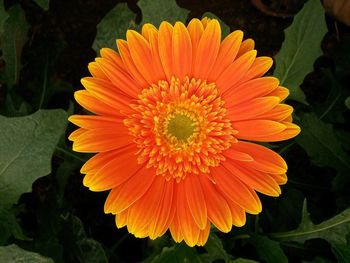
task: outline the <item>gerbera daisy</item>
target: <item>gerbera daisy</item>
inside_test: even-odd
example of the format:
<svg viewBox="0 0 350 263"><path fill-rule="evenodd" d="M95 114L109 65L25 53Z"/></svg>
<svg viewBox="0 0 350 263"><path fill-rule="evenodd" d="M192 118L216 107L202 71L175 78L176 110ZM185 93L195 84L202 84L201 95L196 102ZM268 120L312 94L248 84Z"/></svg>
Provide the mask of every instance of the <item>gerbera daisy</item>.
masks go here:
<svg viewBox="0 0 350 263"><path fill-rule="evenodd" d="M244 40L242 31L234 31L221 42L221 29L217 20L205 18L201 21L193 18L187 26L177 21L174 26L163 21L158 29L150 24L143 25L141 34L132 30L127 31L125 40L117 40L118 53L108 48L101 49L101 57L89 64L90 77L83 78L82 83L85 89L75 92L75 100L94 115L73 115L68 120L80 127L69 136L75 151L98 153L83 165L81 171L85 176L83 182L92 191L110 191L104 207L105 213L115 214L117 228L125 227L137 237L148 237L154 239L164 234L168 229L176 242L185 241L189 246L204 245L207 241L211 224L223 232L229 232L233 226L244 226L246 219L246 213L257 214L263 209L256 191L271 196L278 196L281 192L279 185L285 184L287 165L280 155L265 147L247 141L268 142L285 140L296 136L300 131L299 127L291 123L292 107L281 103L288 95L288 89L279 86L279 80L273 77L262 77L272 65L272 58L256 56L253 39Z"/></svg>

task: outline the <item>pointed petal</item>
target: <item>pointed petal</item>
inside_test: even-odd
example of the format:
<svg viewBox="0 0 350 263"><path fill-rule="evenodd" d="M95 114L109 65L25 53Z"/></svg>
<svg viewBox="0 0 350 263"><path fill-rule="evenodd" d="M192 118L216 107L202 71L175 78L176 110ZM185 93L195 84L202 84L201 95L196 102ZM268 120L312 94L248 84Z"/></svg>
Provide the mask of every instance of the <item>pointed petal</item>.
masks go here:
<svg viewBox="0 0 350 263"><path fill-rule="evenodd" d="M168 81L170 82L173 74L173 70L172 51L172 44L173 28L171 24L165 21L160 24L158 36L158 44L160 59L166 76Z"/></svg>
<svg viewBox="0 0 350 263"><path fill-rule="evenodd" d="M206 227L207 223L207 211L205 199L203 191L198 178L198 175L187 175L184 181L184 184L186 195L187 202L190 209L192 215L199 228L202 230Z"/></svg>
<svg viewBox="0 0 350 263"><path fill-rule="evenodd" d="M204 175L199 176L202 187L205 194L206 201L208 214L208 217L213 224L221 231L226 233L230 231L232 227L232 216L228 205L225 199L218 190L217 190L212 181L211 181Z"/></svg>
<svg viewBox="0 0 350 263"><path fill-rule="evenodd" d="M220 47L221 37L221 30L219 22L216 19L212 19L208 24L203 33L199 42L196 52L195 62L193 72L193 77L200 79L207 79L208 75L212 68L217 57L218 52Z"/></svg>
<svg viewBox="0 0 350 263"><path fill-rule="evenodd" d="M239 57L246 53L247 52L253 50L255 46L255 44L254 40L249 38L249 39L244 40L241 45L237 55L237 57Z"/></svg>
<svg viewBox="0 0 350 263"><path fill-rule="evenodd" d="M90 62L88 65L88 69L92 76L96 78L108 80L108 78L98 65L96 62Z"/></svg>
<svg viewBox="0 0 350 263"><path fill-rule="evenodd" d="M290 93L288 89L280 86L278 87L266 96L276 96L280 98L280 101L282 101L286 99L289 95Z"/></svg>
<svg viewBox="0 0 350 263"><path fill-rule="evenodd" d="M184 239L180 225L178 218L177 213L175 213L173 220L171 223L170 227L170 231L171 235L175 242L179 243Z"/></svg>
<svg viewBox="0 0 350 263"><path fill-rule="evenodd" d="M191 20L187 27L187 29L191 38L192 50L192 65L191 70L192 68L191 74L188 76L191 77L193 72L196 59L199 42L201 38L204 31L203 25L199 19L194 18L194 19Z"/></svg>
<svg viewBox="0 0 350 263"><path fill-rule="evenodd" d="M293 111L293 107L290 106L285 104L279 104L269 111L257 116L256 119L266 119L276 121L283 121L291 115ZM291 121L292 120L288 121L291 122Z"/></svg>
<svg viewBox="0 0 350 263"><path fill-rule="evenodd" d="M217 184L218 189L224 193L226 197L230 199L250 213L252 214L256 214L260 213L262 208L260 203L255 197L251 189L225 168L221 166L219 166L212 169L212 174Z"/></svg>
<svg viewBox="0 0 350 263"><path fill-rule="evenodd" d="M250 68L245 74L243 78L241 79L239 83L243 83L250 80L260 77L261 77L272 67L273 63L273 62L272 58L268 57L262 57L264 56L260 57L257 57Z"/></svg>
<svg viewBox="0 0 350 263"><path fill-rule="evenodd" d="M217 86L220 92L223 93L227 92L239 82L241 78L243 78L249 68L250 68L254 61L256 56L256 50L253 50L246 53L240 57L227 67L224 72L220 75L216 81Z"/></svg>
<svg viewBox="0 0 350 263"><path fill-rule="evenodd" d="M121 228L125 226L126 226L128 214L128 211L126 210L120 213L115 216L115 221L117 228Z"/></svg>
<svg viewBox="0 0 350 263"><path fill-rule="evenodd" d="M197 244L199 246L204 246L206 243L209 237L210 229L210 223L208 220L206 226L203 230L200 230L200 233L199 238Z"/></svg>
<svg viewBox="0 0 350 263"><path fill-rule="evenodd" d="M232 222L234 226L240 227L244 226L246 222L246 214L244 209L228 198L226 198L226 200L230 208L232 216Z"/></svg>
<svg viewBox="0 0 350 263"><path fill-rule="evenodd" d="M191 39L188 31L184 24L180 22L176 22L174 27L172 39L172 56L173 64L174 76L179 78L181 82L185 77L185 76L189 75L191 71L192 63L192 48Z"/></svg>
<svg viewBox="0 0 350 263"><path fill-rule="evenodd" d="M243 37L243 32L240 30L236 30L228 35L221 43L217 58L214 65L212 70L209 75L208 80L211 81L215 81L218 77L235 59L239 50Z"/></svg>

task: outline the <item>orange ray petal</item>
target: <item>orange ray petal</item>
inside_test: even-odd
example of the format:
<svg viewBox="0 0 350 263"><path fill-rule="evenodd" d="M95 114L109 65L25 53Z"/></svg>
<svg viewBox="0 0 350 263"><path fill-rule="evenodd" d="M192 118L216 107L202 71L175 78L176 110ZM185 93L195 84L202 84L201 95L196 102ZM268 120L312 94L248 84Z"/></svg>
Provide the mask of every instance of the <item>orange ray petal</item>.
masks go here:
<svg viewBox="0 0 350 263"><path fill-rule="evenodd" d="M243 166L244 163L235 162L233 161L227 160L223 165L232 175L237 177L244 183L257 191L270 196L278 196L281 194L281 190L279 186L273 178L268 175L268 174L251 169L249 166Z"/></svg>
<svg viewBox="0 0 350 263"><path fill-rule="evenodd" d="M256 119L266 119L276 121L283 121L287 119L291 115L293 111L293 107L290 106L285 104L279 104L269 111L257 116Z"/></svg>
<svg viewBox="0 0 350 263"><path fill-rule="evenodd" d="M268 173L280 174L285 173L287 169L287 165L283 158L280 155L266 147L257 144L246 142L240 141L232 146L233 148L239 151L241 151L246 153L253 157L254 161L255 162L249 163L249 166L257 170Z"/></svg>
<svg viewBox="0 0 350 263"><path fill-rule="evenodd" d="M138 93L141 91L141 87L135 83L135 82L129 74L116 66L115 64L108 60L104 58L96 58L97 63L109 79L116 89L132 98L137 98Z"/></svg>
<svg viewBox="0 0 350 263"><path fill-rule="evenodd" d="M199 246L204 246L206 243L208 239L210 231L210 223L208 220L206 226L203 230L200 230L200 233L197 244Z"/></svg>
<svg viewBox="0 0 350 263"><path fill-rule="evenodd" d="M163 195L161 199L161 203L159 205L152 213L152 217L149 221L149 235L151 239L154 239L160 236L168 229L170 224L169 217L171 217L171 210L175 210L172 206L174 197L174 188L175 181L173 180L169 180L171 181L165 182Z"/></svg>
<svg viewBox="0 0 350 263"><path fill-rule="evenodd" d="M246 162L250 162L254 161L253 157L246 153L235 149L236 142L233 146L225 151L225 155L230 158L234 160L242 161Z"/></svg>
<svg viewBox="0 0 350 263"><path fill-rule="evenodd" d="M203 191L198 178L198 175L189 175L185 178L184 183L184 187L185 189L187 202L191 213L195 221L200 229L202 230L206 227L207 223L207 211L205 199Z"/></svg>
<svg viewBox="0 0 350 263"><path fill-rule="evenodd" d="M132 150L132 148L136 148L132 145L121 150L107 163L95 172L89 172L85 177L83 182L86 187L93 191L104 191L115 187L123 183L136 173L142 168L140 164L139 166L134 155L135 151ZM123 164L128 165L128 167L124 167L123 172L120 172L122 167L123 169Z"/></svg>
<svg viewBox="0 0 350 263"><path fill-rule="evenodd" d="M241 84L234 87L227 91L223 96L227 103L227 107L230 108L244 102L252 100L252 99L266 95L278 87L279 83L279 79L272 77L261 77L263 78L254 79Z"/></svg>
<svg viewBox="0 0 350 263"><path fill-rule="evenodd" d="M192 215L186 199L186 190L183 182L180 182L177 187L177 215L179 224L185 241L188 246L193 247L198 241L200 230L195 221Z"/></svg>
<svg viewBox="0 0 350 263"><path fill-rule="evenodd" d="M208 217L213 224L221 231L226 233L230 231L232 227L232 217L229 206L224 198L214 185L208 178L204 175L199 176L203 191L204 191L207 205Z"/></svg>
<svg viewBox="0 0 350 263"><path fill-rule="evenodd" d="M121 56L125 66L127 68L128 72L138 84L141 88L141 89L145 88L149 86L148 82L146 80L139 71L134 62L131 55L127 41L119 39L117 41L117 45L120 56Z"/></svg>
<svg viewBox="0 0 350 263"><path fill-rule="evenodd" d="M268 141L270 142L287 140L292 138L296 136L300 133L300 127L292 123L283 121L282 124L286 126L286 129L279 133L268 135L264 135L266 136L259 137L259 141Z"/></svg>
<svg viewBox="0 0 350 263"><path fill-rule="evenodd" d="M198 47L196 53L194 67L193 72L193 76L198 79L207 79L208 75L212 68L217 57L219 51L221 39L221 30L219 22L215 18L209 21L207 26L204 31L198 44Z"/></svg>
<svg viewBox="0 0 350 263"><path fill-rule="evenodd" d="M222 94L232 89L239 81L244 75L251 66L255 59L256 55L256 50L253 50L246 53L240 57L227 67L224 72L220 75L216 81L217 86L219 90Z"/></svg>
<svg viewBox="0 0 350 263"><path fill-rule="evenodd" d="M120 213L115 216L115 221L116 225L118 228L122 228L122 227L126 226L127 222L128 215L128 211L126 210Z"/></svg>
<svg viewBox="0 0 350 263"><path fill-rule="evenodd" d="M235 59L241 44L243 37L243 32L240 30L236 30L228 35L221 43L217 58L214 65L212 70L209 75L208 78L209 81L215 81L218 77Z"/></svg>
<svg viewBox="0 0 350 263"><path fill-rule="evenodd" d="M74 141L78 139L77 138L87 131L86 129L80 128L76 130L71 133L68 138L70 141Z"/></svg>
<svg viewBox="0 0 350 263"><path fill-rule="evenodd" d="M168 81L170 82L173 74L173 70L172 51L172 46L173 26L169 23L164 21L160 24L158 36L158 44L160 59L163 66L164 71Z"/></svg>
<svg viewBox="0 0 350 263"><path fill-rule="evenodd" d="M245 74L243 78L239 81L239 83L243 83L250 80L263 76L272 66L273 64L273 60L271 59L273 58L261 56L263 57L257 57L253 63L250 68Z"/></svg>
<svg viewBox="0 0 350 263"><path fill-rule="evenodd" d="M149 235L149 227L150 223L154 224L155 214L160 206L164 198L165 190L165 186L166 182L164 178L160 176L156 176L156 177L152 184L145 194L129 208L128 223L128 228L129 232L138 235L138 233L142 233L147 226L147 231ZM151 238L154 239L154 235L150 235ZM169 214L169 209L165 212Z"/></svg>
<svg viewBox="0 0 350 263"><path fill-rule="evenodd" d="M241 45L238 52L237 57L239 57L246 53L247 52L253 50L255 46L255 44L254 40L249 38L249 39L244 40Z"/></svg>
<svg viewBox="0 0 350 263"><path fill-rule="evenodd" d="M75 139L73 143L73 151L92 153L97 152L104 152L120 148L133 143L133 136L129 135L125 126L117 124L107 129L94 129L88 130Z"/></svg>
<svg viewBox="0 0 350 263"><path fill-rule="evenodd" d="M187 75L191 72L192 62L192 48L191 39L188 31L184 24L180 22L176 22L173 30L172 41L172 53L173 67L174 73L173 71L174 76L179 78L181 82L185 77Z"/></svg>
<svg viewBox="0 0 350 263"><path fill-rule="evenodd" d="M181 228L179 222L178 217L176 212L170 226L170 232L175 242L179 243L184 239Z"/></svg>
<svg viewBox="0 0 350 263"><path fill-rule="evenodd" d="M234 107L228 109L227 117L231 119L232 121L236 121L254 119L258 116L269 111L279 104L280 100L278 97L270 96L266 97L259 97L242 103L234 106Z"/></svg>
<svg viewBox="0 0 350 263"><path fill-rule="evenodd" d="M279 134L288 128L287 127L286 125L279 122L272 121L268 120L248 120L244 121L240 121L232 123L233 128L239 132L235 135L237 138L246 140L263 141L269 141L267 140L266 140L267 136L274 136Z"/></svg>
<svg viewBox="0 0 350 263"><path fill-rule="evenodd" d="M290 93L288 89L280 86L278 87L266 96L276 96L280 98L280 101L282 101L288 97Z"/></svg>
<svg viewBox="0 0 350 263"><path fill-rule="evenodd" d="M223 192L227 198L231 199L234 202L243 208L247 211L252 214L256 214L260 213L262 208L261 205L252 193L252 190L246 185L242 182L233 174L223 167L219 166L212 169L212 174L219 190Z"/></svg>
<svg viewBox="0 0 350 263"><path fill-rule="evenodd" d="M88 69L91 74L93 77L103 79L108 80L108 77L106 75L101 69L96 62L90 62L88 65Z"/></svg>
<svg viewBox="0 0 350 263"><path fill-rule="evenodd" d="M79 90L74 93L74 97L77 102L83 107L89 111L96 114L103 115L112 116L116 116L120 115L119 110L119 109L113 106L108 105L104 103L98 99L86 90Z"/></svg>
<svg viewBox="0 0 350 263"><path fill-rule="evenodd" d="M279 185L283 185L287 183L288 179L286 175L287 174L270 174L270 175Z"/></svg>
<svg viewBox="0 0 350 263"><path fill-rule="evenodd" d="M226 200L230 208L232 216L232 222L234 226L240 227L244 226L246 222L246 215L245 210L230 199L228 198L226 198Z"/></svg>
<svg viewBox="0 0 350 263"><path fill-rule="evenodd" d="M166 80L166 76L164 71L160 57L159 51L158 40L158 30L151 28L148 31L150 47L151 48L152 62L154 70L154 78L158 80Z"/></svg>
<svg viewBox="0 0 350 263"><path fill-rule="evenodd" d="M80 172L83 174L92 173L90 174L95 174L99 169L112 160L118 155L126 149L122 148L121 149L98 153L92 157L81 167ZM84 182L84 185L90 183L88 182ZM83 180L87 180L86 176Z"/></svg>
<svg viewBox="0 0 350 263"><path fill-rule="evenodd" d="M192 71L189 76L190 77L192 77L192 74L194 67L196 59L196 56L198 48L199 42L201 38L204 31L203 25L199 19L192 19L189 23L187 27L187 29L191 38L192 50L192 68L191 66Z"/></svg>
<svg viewBox="0 0 350 263"><path fill-rule="evenodd" d="M130 54L137 69L143 77L148 83L150 85L158 81L155 77L153 68L151 48L149 43L142 35L137 32L133 30L128 30L126 35L130 52Z"/></svg>
<svg viewBox="0 0 350 263"><path fill-rule="evenodd" d="M119 177L121 181L125 181L118 188L118 193L115 194L113 199L110 204L108 212L114 214L118 214L127 209L143 196L147 191L153 183L155 178L156 178L154 170L146 168L145 166L139 166L137 171L135 172L133 176L126 178L127 180L126 182L121 175L114 174ZM124 161L124 169L133 164ZM128 168L128 170L134 169L136 168ZM134 167L137 165L133 165Z"/></svg>
<svg viewBox="0 0 350 263"><path fill-rule="evenodd" d="M104 128L120 128L123 119L117 117L107 116L86 115L71 115L68 119L69 121L78 126L87 129Z"/></svg>

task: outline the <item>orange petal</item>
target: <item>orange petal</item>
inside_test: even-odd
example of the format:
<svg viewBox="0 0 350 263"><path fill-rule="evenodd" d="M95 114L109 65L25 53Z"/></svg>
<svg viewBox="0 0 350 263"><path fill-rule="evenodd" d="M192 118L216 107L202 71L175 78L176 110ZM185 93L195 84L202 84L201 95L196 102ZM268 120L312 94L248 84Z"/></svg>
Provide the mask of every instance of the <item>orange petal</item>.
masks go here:
<svg viewBox="0 0 350 263"><path fill-rule="evenodd" d="M137 164L137 161L135 157L135 146L131 146L121 150L111 158L111 160L95 172L89 172L85 177L83 182L86 187L93 191L102 191L110 189L119 185L123 183L141 169L141 166ZM125 167L122 165L129 165ZM122 172L119 171L123 168Z"/></svg>
<svg viewBox="0 0 350 263"><path fill-rule="evenodd" d="M121 110L113 106L108 105L104 103L92 95L92 94L85 90L79 90L74 93L74 97L77 102L83 107L89 111L96 114L103 115L112 116L116 116L120 115L119 110Z"/></svg>
<svg viewBox="0 0 350 263"><path fill-rule="evenodd" d="M150 40L151 34L154 30L157 31L157 28L153 25L149 23L145 23L142 27L142 33L141 31L143 37L149 42Z"/></svg>
<svg viewBox="0 0 350 263"><path fill-rule="evenodd" d="M287 183L288 178L287 178L286 174L270 174L270 175L279 185L283 185Z"/></svg>
<svg viewBox="0 0 350 263"><path fill-rule="evenodd" d="M253 157L248 154L244 152L239 151L235 149L235 144L230 148L225 151L224 154L228 157L232 159L246 162L250 162L254 161Z"/></svg>
<svg viewBox="0 0 350 263"><path fill-rule="evenodd" d="M115 216L115 221L116 225L118 228L122 228L122 227L126 226L127 222L128 215L128 211L126 210L120 213Z"/></svg>
<svg viewBox="0 0 350 263"><path fill-rule="evenodd" d="M278 97L268 96L270 97L259 97L242 103L234 106L234 107L228 109L227 117L231 119L232 121L236 121L254 119L258 116L269 111L279 104L280 100Z"/></svg>
<svg viewBox="0 0 350 263"><path fill-rule="evenodd" d="M246 214L244 209L228 198L226 198L226 200L230 208L232 216L232 224L238 227L245 225L246 221Z"/></svg>
<svg viewBox="0 0 350 263"><path fill-rule="evenodd" d="M104 58L96 58L96 62L107 76L111 82L115 87L118 90L132 98L137 98L137 97L139 93L142 89L139 85L135 84L135 82L128 73L117 67L115 64L108 60Z"/></svg>
<svg viewBox="0 0 350 263"><path fill-rule="evenodd" d="M154 78L158 80L166 80L166 76L164 71L160 57L159 51L158 40L158 31L155 29L150 29L149 32L149 39L151 51L153 68L154 68Z"/></svg>
<svg viewBox="0 0 350 263"><path fill-rule="evenodd" d="M219 166L212 169L212 174L214 178L217 185L218 189L224 193L226 197L230 199L250 213L253 214L258 214L262 210L261 204L255 197L252 190L246 185L238 179L235 175L230 172L225 168L221 166Z"/></svg>
<svg viewBox="0 0 350 263"><path fill-rule="evenodd" d="M221 43L217 58L214 65L212 70L209 75L208 80L211 81L215 81L218 77L235 59L241 44L243 37L243 32L240 30L236 30L228 35Z"/></svg>
<svg viewBox="0 0 350 263"><path fill-rule="evenodd" d="M279 133L270 135L266 135L261 137L259 137L259 141L270 141L268 142L280 141L290 139L296 136L300 133L300 127L292 123L288 122L282 122L282 124L286 126L286 129Z"/></svg>
<svg viewBox="0 0 350 263"><path fill-rule="evenodd" d="M199 19L193 18L189 23L187 27L187 29L191 38L192 50L192 70L193 71L195 63L199 42L201 38L204 31L203 25ZM192 72L191 73L188 77L192 77Z"/></svg>
<svg viewBox="0 0 350 263"><path fill-rule="evenodd" d="M104 152L116 149L121 148L128 145L133 143L133 136L129 135L125 126L116 124L110 128L100 129L94 129L88 130L75 139L72 147L74 151L91 153L98 152Z"/></svg>
<svg viewBox="0 0 350 263"><path fill-rule="evenodd" d="M149 43L142 35L137 32L133 30L128 30L126 35L131 56L136 67L138 71L148 83L150 85L158 81L154 76L152 59L151 48Z"/></svg>
<svg viewBox="0 0 350 263"><path fill-rule="evenodd" d="M85 163L81 168L80 171L83 174L92 173L90 174L95 174L99 169L112 160L118 155L122 152L124 151L123 147L122 149L110 151L108 152L103 152L96 154L87 161ZM84 182L84 185L90 183L88 182ZM86 177L83 179L86 180Z"/></svg>
<svg viewBox="0 0 350 263"><path fill-rule="evenodd" d="M278 196L281 194L281 190L279 186L273 178L268 175L268 174L251 169L248 165L244 166L243 167L243 163L235 162L228 160L222 164L232 175L237 177L244 183L254 189L266 195L273 196Z"/></svg>
<svg viewBox="0 0 350 263"><path fill-rule="evenodd" d="M173 28L171 24L165 21L160 24L158 36L158 44L160 59L166 76L168 81L170 82L173 74L173 70L172 51L172 44Z"/></svg>
<svg viewBox="0 0 350 263"><path fill-rule="evenodd" d="M180 225L178 218L177 213L175 213L173 220L171 223L170 228L170 232L175 242L179 243L184 239Z"/></svg>
<svg viewBox="0 0 350 263"><path fill-rule="evenodd" d="M282 101L288 97L290 93L288 89L280 86L278 87L266 96L276 96L280 98L280 101Z"/></svg>
<svg viewBox="0 0 350 263"><path fill-rule="evenodd" d="M254 40L249 38L249 39L244 40L241 45L238 52L237 57L239 57L246 53L247 52L253 50L255 46L255 44Z"/></svg>
<svg viewBox="0 0 350 263"><path fill-rule="evenodd" d="M183 182L180 182L177 188L177 215L179 224L185 241L188 246L192 247L197 244L200 232L200 230L195 221L192 215L186 199L186 190Z"/></svg>
<svg viewBox="0 0 350 263"><path fill-rule="evenodd" d="M117 52L109 48L102 48L100 51L101 57L106 59L113 63L119 68L120 68L124 71L125 71L125 67L121 58Z"/></svg>
<svg viewBox="0 0 350 263"><path fill-rule="evenodd" d="M88 65L88 69L92 76L96 78L104 79L108 80L108 78L98 65L96 62L90 62Z"/></svg>
<svg viewBox="0 0 350 263"><path fill-rule="evenodd" d="M253 63L250 68L245 74L245 76L241 79L239 83L245 83L245 82L262 76L270 69L273 64L273 62L272 58L268 57L262 57L264 56L260 57L257 57Z"/></svg>
<svg viewBox="0 0 350 263"><path fill-rule="evenodd" d="M160 176L156 176L156 177L152 184L145 194L129 208L128 223L127 222L129 232L135 234L136 236L143 232L146 227L149 235L149 227L150 223L154 224L154 219L158 220L155 214L161 205L165 192L165 186L166 182L164 178ZM154 235L150 235L151 238L154 239ZM167 215L169 212L169 208L166 211Z"/></svg>
<svg viewBox="0 0 350 263"><path fill-rule="evenodd" d="M68 138L71 141L73 141L77 140L78 137L87 131L86 129L80 128L76 130L71 133Z"/></svg>
<svg viewBox="0 0 350 263"><path fill-rule="evenodd" d="M167 182L165 182L163 195L161 199L161 202L157 208L153 211L152 212L153 215L149 223L149 236L152 240L162 235L169 227L170 221L169 223L169 218L171 215L171 210L175 210L172 206L174 197L174 188L175 180L171 180Z"/></svg>
<svg viewBox="0 0 350 263"><path fill-rule="evenodd" d="M197 244L199 246L204 246L206 243L208 239L210 231L210 223L208 220L206 226L203 230L200 230L200 233Z"/></svg>
<svg viewBox="0 0 350 263"><path fill-rule="evenodd" d="M285 120L289 117L290 117L293 111L293 107L290 106L285 104L279 104L269 111L257 116L256 119L265 119L277 121L281 121ZM291 121L292 120L288 121L291 122Z"/></svg>
<svg viewBox="0 0 350 263"><path fill-rule="evenodd" d="M215 18L209 21L207 26L204 31L199 42L198 47L196 53L195 62L193 72L193 77L200 79L207 79L208 75L212 68L216 60L219 51L221 39L221 30L219 22Z"/></svg>
<svg viewBox="0 0 350 263"><path fill-rule="evenodd" d="M254 61L256 56L256 50L253 50L246 53L240 57L228 66L225 70L218 78L216 81L217 86L219 90L222 94L231 89L235 84L239 82L239 80L243 77Z"/></svg>
<svg viewBox="0 0 350 263"><path fill-rule="evenodd" d="M122 123L122 119L117 117L107 116L86 115L72 115L67 119L71 122L78 126L86 129L107 128L113 128L115 124L116 125L118 129Z"/></svg>
<svg viewBox="0 0 350 263"><path fill-rule="evenodd" d="M176 22L173 30L172 41L172 53L173 67L174 73L173 71L174 76L179 78L181 82L191 71L192 63L192 48L191 39L188 31L184 24L180 22Z"/></svg>
<svg viewBox="0 0 350 263"><path fill-rule="evenodd" d="M229 206L224 198L214 185L208 178L204 175L199 176L203 191L204 191L207 205L208 216L211 222L221 231L226 233L230 231L232 227L232 217Z"/></svg>
<svg viewBox="0 0 350 263"><path fill-rule="evenodd" d="M138 84L141 88L141 89L145 88L149 86L148 82L146 80L139 71L137 67L134 62L130 52L128 43L124 40L118 39L117 41L117 45L120 56L121 56L125 66L127 68L128 72Z"/></svg>
<svg viewBox="0 0 350 263"><path fill-rule="evenodd" d="M191 213L195 221L200 229L202 230L206 227L207 223L207 211L206 204L203 191L198 178L198 175L187 175L184 181L184 184L186 195L187 202Z"/></svg>
<svg viewBox="0 0 350 263"><path fill-rule="evenodd" d="M150 187L156 178L155 173L152 169L147 168L144 166L139 168L132 177L128 178L126 182L123 178L119 178L125 182L118 187L118 193L116 193L113 200L111 200L110 208L108 211L109 213L118 214L128 208L132 205L144 195ZM123 165L123 169L125 169L132 164L124 161ZM122 177L122 175L115 174L115 176ZM129 171L133 168L128 168Z"/></svg>
<svg viewBox="0 0 350 263"><path fill-rule="evenodd" d="M247 140L264 141L268 141L266 136L273 136L279 134L288 128L287 127L286 125L279 122L272 121L268 120L248 120L244 121L240 121L232 123L233 128L239 132L235 135L237 138Z"/></svg>
<svg viewBox="0 0 350 263"><path fill-rule="evenodd" d="M227 102L227 108L231 108L237 105L268 94L272 91L277 88L279 84L279 79L272 77L264 77L248 81L232 88L225 93L223 97Z"/></svg>
<svg viewBox="0 0 350 263"><path fill-rule="evenodd" d="M257 170L268 173L281 174L285 173L287 169L287 165L283 158L280 155L266 147L257 144L246 142L240 141L232 146L235 149L244 152L250 155L254 160L253 162L248 164L250 168L251 167Z"/></svg>

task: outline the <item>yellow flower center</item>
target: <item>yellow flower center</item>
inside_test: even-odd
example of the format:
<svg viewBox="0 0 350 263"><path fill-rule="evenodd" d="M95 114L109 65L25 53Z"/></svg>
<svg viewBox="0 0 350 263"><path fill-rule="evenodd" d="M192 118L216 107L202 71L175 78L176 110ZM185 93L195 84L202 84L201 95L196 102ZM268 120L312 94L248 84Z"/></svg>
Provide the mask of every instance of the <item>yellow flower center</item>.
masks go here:
<svg viewBox="0 0 350 263"><path fill-rule="evenodd" d="M197 174L210 172L210 167L218 166L225 158L221 153L237 141L233 135L237 132L231 127L231 122L226 116L225 102L221 98L214 83L193 79L186 78L182 83L173 77L170 83L162 80L141 92L136 103L130 105L137 113L133 114L124 120L124 124L128 127L130 134L135 137L135 142L139 149L137 153L139 163L145 163L147 167L152 167L156 169L156 173L168 179L174 178L178 181L184 178L189 173Z"/></svg>
<svg viewBox="0 0 350 263"><path fill-rule="evenodd" d="M176 114L172 116L171 117L169 121L168 121L166 129L167 135L169 138L174 137L178 140L184 142L193 135L194 135L195 127L196 127L195 122L192 118L183 114Z"/></svg>

